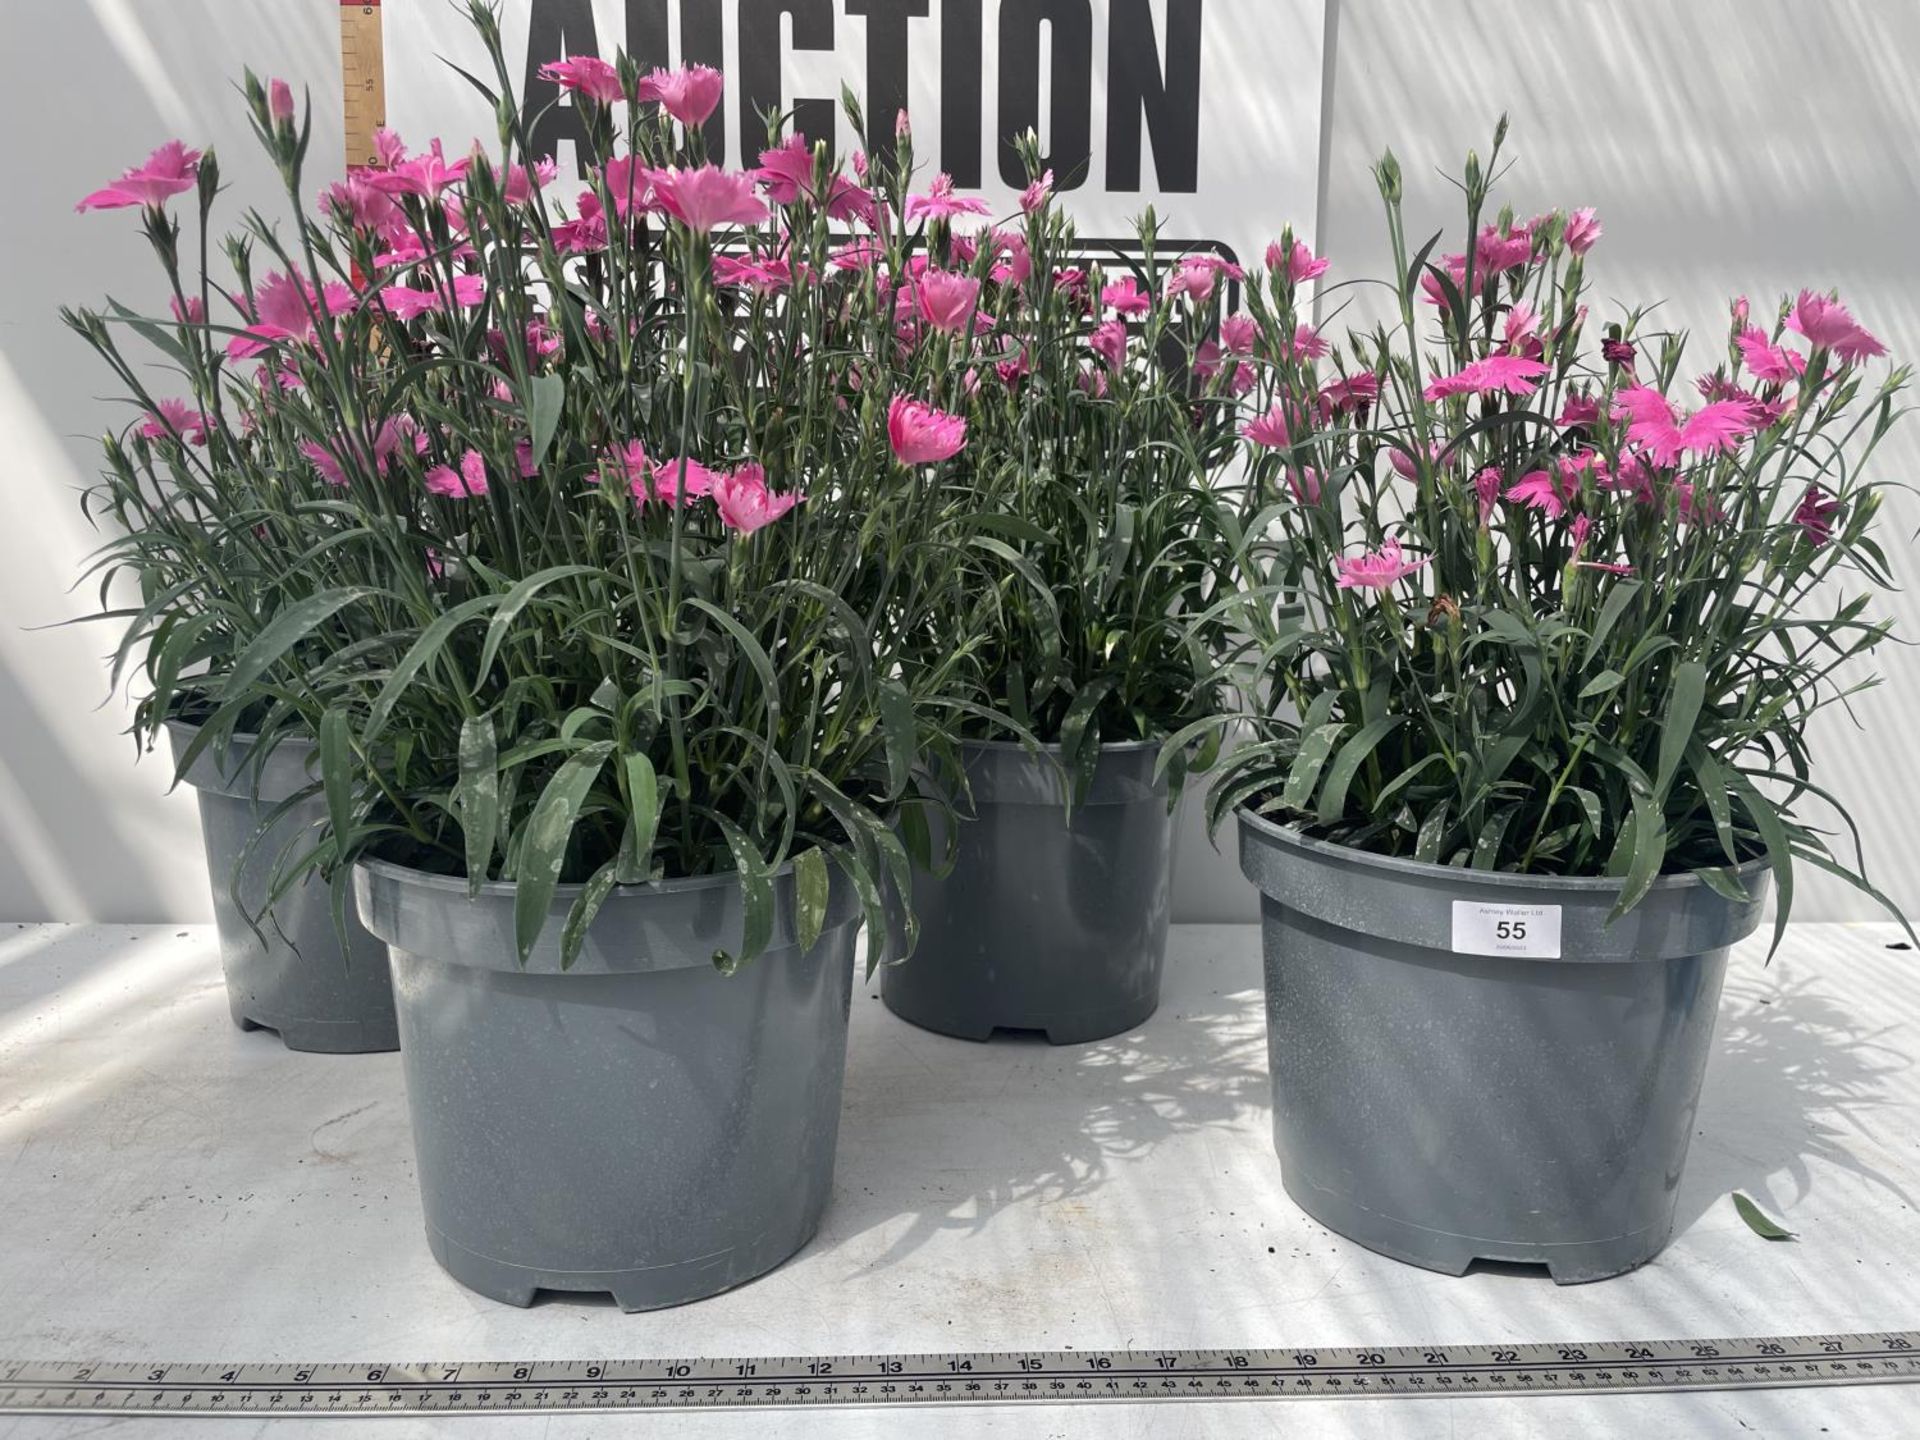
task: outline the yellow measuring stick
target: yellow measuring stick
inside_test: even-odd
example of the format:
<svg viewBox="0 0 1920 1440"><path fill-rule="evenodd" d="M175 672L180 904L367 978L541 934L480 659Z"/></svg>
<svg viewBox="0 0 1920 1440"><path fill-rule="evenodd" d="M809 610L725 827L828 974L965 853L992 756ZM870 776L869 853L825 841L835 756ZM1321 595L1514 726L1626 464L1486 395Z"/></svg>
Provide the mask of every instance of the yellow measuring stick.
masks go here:
<svg viewBox="0 0 1920 1440"><path fill-rule="evenodd" d="M348 170L374 165L378 158L374 135L385 123L384 49L380 0L342 0L340 11L341 54L344 85L344 123Z"/></svg>

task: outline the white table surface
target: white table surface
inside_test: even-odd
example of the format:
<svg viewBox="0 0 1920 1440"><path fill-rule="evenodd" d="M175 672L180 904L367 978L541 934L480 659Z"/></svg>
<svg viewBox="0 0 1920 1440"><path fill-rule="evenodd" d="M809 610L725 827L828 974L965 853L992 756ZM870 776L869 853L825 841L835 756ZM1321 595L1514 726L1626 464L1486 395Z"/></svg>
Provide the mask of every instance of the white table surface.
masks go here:
<svg viewBox="0 0 1920 1440"><path fill-rule="evenodd" d="M468 1293L436 1268L422 1236L398 1056L303 1056L229 1023L212 931L171 927L0 927L0 1357L116 1360L457 1360L1050 1348L1440 1344L1786 1334L1920 1326L1920 961L1888 927L1798 926L1769 968L1757 942L1734 957L1672 1245L1654 1264L1615 1280L1565 1289L1526 1274L1433 1275L1366 1252L1311 1223L1285 1199L1271 1147L1256 928L1176 927L1162 1012L1130 1036L1074 1050L1009 1038L981 1046L920 1033L887 1015L868 984L857 989L834 1202L815 1242L766 1279L701 1304L642 1316L569 1299L516 1311ZM1416 1400L474 1419L487 1436L769 1436L1421 1436L1920 1435L1920 1386L1684 1395ZM7 1440L98 1433L246 1434L265 1422L0 1417ZM1745 1228L1727 1197L1746 1190L1800 1236L1770 1245ZM347 1425L382 1438L445 1432L448 1420L396 1419ZM281 1422L307 1432L342 1421Z"/></svg>

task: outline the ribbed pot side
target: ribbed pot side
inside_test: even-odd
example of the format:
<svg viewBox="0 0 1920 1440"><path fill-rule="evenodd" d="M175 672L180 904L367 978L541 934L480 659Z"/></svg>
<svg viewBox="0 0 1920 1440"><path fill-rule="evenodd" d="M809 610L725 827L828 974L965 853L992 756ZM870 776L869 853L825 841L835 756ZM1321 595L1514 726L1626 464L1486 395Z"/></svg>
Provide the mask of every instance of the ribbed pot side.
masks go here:
<svg viewBox="0 0 1920 1440"><path fill-rule="evenodd" d="M1433 1270L1460 1275L1477 1259L1542 1264L1559 1284L1607 1278L1649 1261L1667 1242L1711 1041L1728 950L1757 927L1771 876L1761 861L1739 871L1749 900L1729 902L1691 876L1662 877L1635 910L1607 926L1619 881L1493 874L1380 857L1308 839L1240 811L1241 867L1260 889L1275 1144L1287 1193L1318 1222L1374 1250ZM1455 953L1456 901L1475 914L1483 906L1560 907L1560 958Z"/></svg>
<svg viewBox="0 0 1920 1440"><path fill-rule="evenodd" d="M628 1312L682 1304L738 1286L781 1264L814 1235L832 1189L859 904L837 875L822 936L804 953L795 937L791 868L777 876L777 923L769 949L728 977L714 967L716 950L738 953L744 920L737 879L730 875L618 889L605 902L573 967L560 969L558 934L575 890L562 886L546 930L524 968L515 957L512 886L490 883L472 900L463 881L365 861L354 872L361 917L391 948L405 1074L429 1243L440 1264L469 1289L512 1305L531 1305L537 1291L608 1292Z"/></svg>
<svg viewBox="0 0 1920 1440"><path fill-rule="evenodd" d="M956 863L949 874L916 873L913 894L922 929L914 956L883 971L882 998L893 1014L931 1031L984 1042L997 1029L1041 1031L1055 1044L1087 1043L1125 1032L1146 1020L1158 1006L1169 918L1172 829L1165 782L1153 783L1158 743L1103 745L1088 796L1069 813L1056 745L1037 756L1016 743L972 742L964 748L975 816L958 822ZM936 818L934 854L942 854L941 825Z"/></svg>
<svg viewBox="0 0 1920 1440"><path fill-rule="evenodd" d="M256 931L243 913L259 915L271 891L271 871L284 850L325 820L325 803L317 794L278 815L247 856L248 843L281 803L311 786L317 777L311 742L284 738L255 764L255 737L237 734L223 755L210 746L200 753L184 779L197 796L230 1012L237 1026L273 1030L291 1051L349 1053L393 1051L399 1044L386 950L349 913L345 949L335 928L328 885L314 875L282 897ZM198 728L173 721L167 727L176 756L185 752ZM248 857L234 885L235 873L243 855Z"/></svg>

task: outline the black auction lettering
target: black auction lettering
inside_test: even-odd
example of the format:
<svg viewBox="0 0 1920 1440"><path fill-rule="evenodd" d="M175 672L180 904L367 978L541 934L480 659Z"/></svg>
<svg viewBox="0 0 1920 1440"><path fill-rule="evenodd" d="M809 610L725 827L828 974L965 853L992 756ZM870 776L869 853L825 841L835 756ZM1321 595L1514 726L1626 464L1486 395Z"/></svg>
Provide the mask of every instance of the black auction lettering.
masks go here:
<svg viewBox="0 0 1920 1440"><path fill-rule="evenodd" d="M752 164L765 130L764 116L785 114L782 81L782 16L791 16L793 50L832 51L835 43L835 18L832 0L740 0L739 21L740 67L740 113L742 164ZM793 130L812 142L833 143L836 129L835 102L828 99L802 99L793 104Z"/></svg>
<svg viewBox="0 0 1920 1440"><path fill-rule="evenodd" d="M672 64L669 28L669 0L626 0L626 48L643 73L655 68L667 68Z"/></svg>
<svg viewBox="0 0 1920 1440"><path fill-rule="evenodd" d="M523 112L533 118L529 136L531 151L537 157L553 155L558 160L561 142L571 142L577 147L584 137L580 116L571 103L559 103L563 98L556 83L541 78L539 72L546 64L574 56L592 56L600 54L591 0L535 0L530 14L528 56L523 92Z"/></svg>
<svg viewBox="0 0 1920 1440"><path fill-rule="evenodd" d="M681 0L682 65L704 65L724 72L726 68L722 0ZM716 108L704 129L708 153L718 161L724 160L727 152L725 105Z"/></svg>
<svg viewBox="0 0 1920 1440"><path fill-rule="evenodd" d="M866 89L863 101L868 128L867 145L876 168L891 168L895 155L895 125L899 113L907 108L909 99L909 22L930 15L930 0L846 0L847 15L867 17L867 66Z"/></svg>
<svg viewBox="0 0 1920 1440"><path fill-rule="evenodd" d="M1000 14L999 79L999 166L1003 182L1020 189L1028 180L1014 142L1026 130L1040 130L1040 72L1041 26L1049 27L1051 105L1044 133L1048 147L1042 162L1056 173L1056 188L1065 192L1086 183L1091 156L1092 17L1088 0L1004 0Z"/></svg>
<svg viewBox="0 0 1920 1440"><path fill-rule="evenodd" d="M1204 0L1107 0L1105 176L1093 176L1093 0L942 0L939 10L939 166L968 190L982 185L988 11L998 12L996 162L1002 181L1019 188L1027 182L1013 139L1031 128L1042 133L1058 189L1068 191L1098 180L1109 193L1137 193L1146 187L1144 152L1151 147L1155 190L1191 194L1198 190ZM784 48L830 54L847 41L836 23L841 12L865 23L867 60L865 77L849 76L868 116L868 147L877 165L893 162L895 117L908 105L915 22L933 14L933 0L678 0L680 54L673 55L669 27L676 0L624 0L627 49L642 69L699 63L726 71L726 6L735 6L740 54L729 76L737 95L739 165L752 166L762 145L764 115L792 109L795 129L812 141L833 142L837 128L832 99L784 97ZM562 159L562 141L579 145L584 133L572 99L537 74L543 65L570 55L601 54L592 0L529 0L529 41L524 84L532 153ZM728 160L727 109L722 106L706 124L707 150L718 163ZM921 147L922 159L933 163L932 146Z"/></svg>
<svg viewBox="0 0 1920 1440"><path fill-rule="evenodd" d="M1164 71L1161 65L1150 0L1111 0L1107 134L1107 190L1132 193L1141 189L1142 124L1151 136L1158 189L1169 192L1195 192L1198 187L1199 114L1203 0L1168 0Z"/></svg>
<svg viewBox="0 0 1920 1440"><path fill-rule="evenodd" d="M942 14L941 113L942 117L940 166L961 188L976 189L982 184L981 132L984 90L982 0L945 0Z"/></svg>

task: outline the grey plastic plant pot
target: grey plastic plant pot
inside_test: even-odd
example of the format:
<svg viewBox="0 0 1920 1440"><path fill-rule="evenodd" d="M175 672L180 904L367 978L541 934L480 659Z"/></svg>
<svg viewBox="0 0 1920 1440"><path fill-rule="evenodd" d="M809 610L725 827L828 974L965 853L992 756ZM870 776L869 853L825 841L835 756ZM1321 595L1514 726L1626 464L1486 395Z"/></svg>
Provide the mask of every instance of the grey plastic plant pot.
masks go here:
<svg viewBox="0 0 1920 1440"><path fill-rule="evenodd" d="M1240 811L1241 867L1261 891L1274 1138L1286 1191L1313 1219L1369 1248L1428 1269L1460 1275L1477 1259L1542 1264L1559 1284L1608 1278L1647 1262L1667 1244L1714 1027L1728 949L1757 926L1772 875L1763 861L1739 871L1748 902L1724 900L1693 876L1662 877L1634 910L1607 926L1619 881L1492 874L1371 855L1303 837ZM1482 905L1560 907L1560 959L1454 953L1455 902L1474 912Z"/></svg>
<svg viewBox="0 0 1920 1440"><path fill-rule="evenodd" d="M250 840L276 806L314 784L311 742L282 739L257 767L251 761L255 737L237 734L223 756L203 749L184 779L197 795L230 1011L237 1026L273 1030L289 1049L302 1052L359 1053L393 1051L399 1044L386 950L348 914L345 951L335 927L328 884L314 876L281 898L270 922L253 929L234 900L233 878ZM254 848L239 876L238 893L247 913L259 914L271 892L271 870L285 847L325 818L325 802L317 795L282 813ZM171 721L167 728L176 756L183 753L199 731L192 725Z"/></svg>
<svg viewBox="0 0 1920 1440"><path fill-rule="evenodd" d="M716 950L738 951L744 919L736 876L726 875L615 890L605 902L572 969L559 968L559 932L578 887L560 887L548 925L524 968L516 960L512 886L491 882L469 900L465 882L370 860L355 867L355 892L365 924L391 947L405 1075L429 1245L442 1266L464 1285L495 1300L526 1307L539 1291L606 1292L627 1312L684 1304L746 1283L784 1262L814 1235L830 1195L843 1081L854 953L861 912L851 886L835 878L822 937L804 954L795 937L791 867L776 877L777 919L769 949L730 977L714 968Z"/></svg>
<svg viewBox="0 0 1920 1440"><path fill-rule="evenodd" d="M913 898L922 929L916 953L883 971L882 998L892 1013L918 1026L952 1036L984 1042L997 1029L1042 1031L1053 1044L1087 1043L1122 1033L1145 1021L1158 1007L1170 908L1172 823L1166 783L1153 784L1157 742L1103 745L1087 799L1068 816L1056 745L1037 757L1017 743L975 742L963 747L977 817L959 823L956 866L946 876L916 873ZM942 853L941 826L935 818L935 855Z"/></svg>

